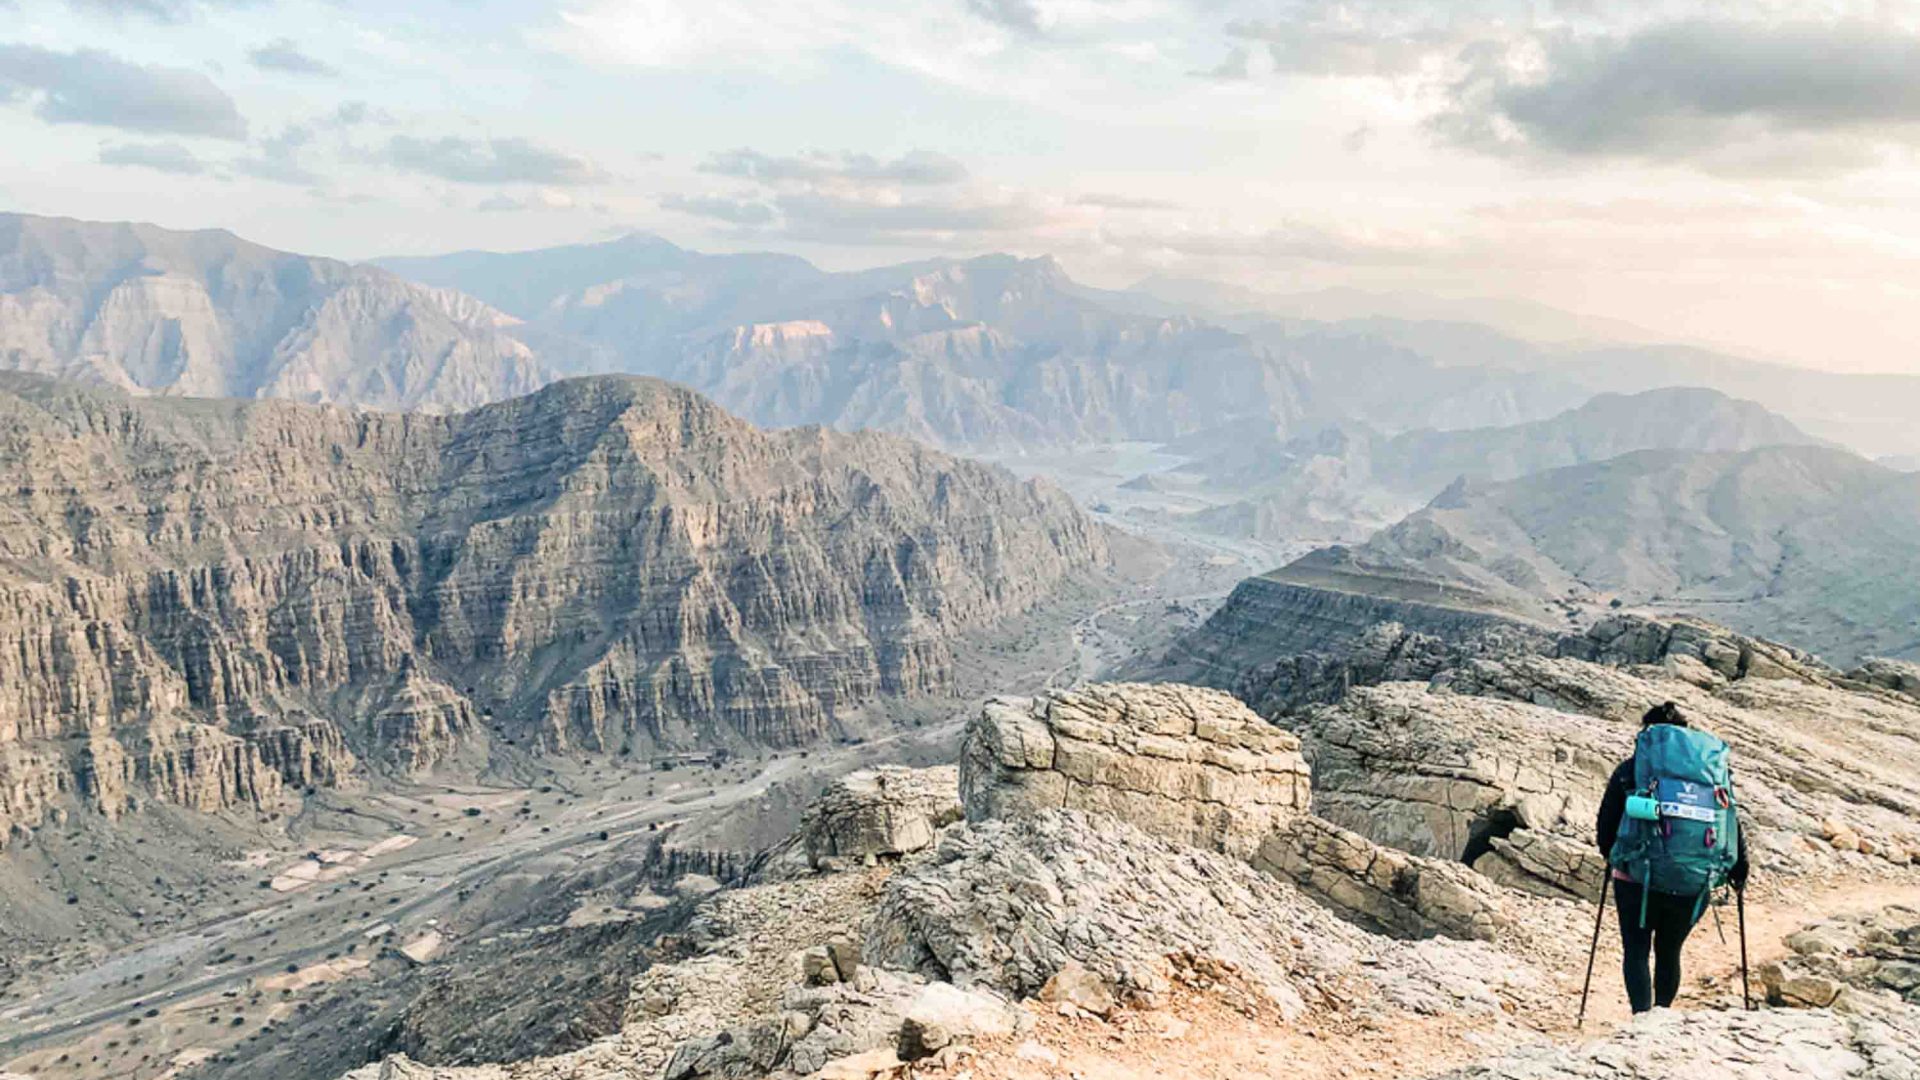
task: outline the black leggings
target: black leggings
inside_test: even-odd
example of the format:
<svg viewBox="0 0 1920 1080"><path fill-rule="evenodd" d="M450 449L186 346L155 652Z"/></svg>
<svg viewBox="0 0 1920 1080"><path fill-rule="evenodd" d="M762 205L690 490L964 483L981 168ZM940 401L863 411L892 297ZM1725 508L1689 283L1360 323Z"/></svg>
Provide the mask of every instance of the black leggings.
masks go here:
<svg viewBox="0 0 1920 1080"><path fill-rule="evenodd" d="M1655 890L1646 896L1644 929L1641 922L1643 889L1638 883L1615 880L1614 885L1623 946L1623 974L1632 1009L1635 1014L1671 1005L1681 984L1681 954L1684 943L1693 926L1698 897L1684 897ZM1649 953L1654 959L1651 974L1649 968Z"/></svg>

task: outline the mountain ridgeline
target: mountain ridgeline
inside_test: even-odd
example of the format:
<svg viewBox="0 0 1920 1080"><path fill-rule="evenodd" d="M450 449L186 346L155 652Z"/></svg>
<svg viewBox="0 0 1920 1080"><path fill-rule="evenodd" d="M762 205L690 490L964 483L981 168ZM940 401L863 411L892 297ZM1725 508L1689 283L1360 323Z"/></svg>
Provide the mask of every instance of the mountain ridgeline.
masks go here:
<svg viewBox="0 0 1920 1080"><path fill-rule="evenodd" d="M1200 456L1172 473L1150 476L1144 481L1163 487L1186 484L1233 495L1233 501L1201 511L1196 518L1220 533L1266 539L1313 537L1329 540L1357 540L1415 510L1459 478L1496 482L1567 466L1596 462L1641 450L1741 451L1770 446L1824 445L1791 422L1758 405L1703 388L1671 388L1626 395L1604 394L1546 420L1509 426L1442 430L1423 428L1392 435L1353 422L1290 438L1275 430L1210 433L1189 437L1179 448Z"/></svg>
<svg viewBox="0 0 1920 1080"><path fill-rule="evenodd" d="M554 377L529 346L507 332L514 320L461 293L416 285L383 270L274 251L220 231L178 232L140 224L109 224L0 213L0 367L96 382L138 393L244 398L267 397L401 409L460 409L528 392Z"/></svg>
<svg viewBox="0 0 1920 1080"><path fill-rule="evenodd" d="M452 415L370 413L288 403L137 398L34 376L4 376L0 389L0 826L31 826L70 797L114 814L144 794L201 809L267 801L285 785L329 785L356 771L479 765L509 742L525 751L636 752L716 746L797 746L823 737L863 704L950 688L955 638L1037 603L1065 581L1108 565L1107 536L1056 490L884 435L802 430L764 433L678 386L621 376L564 381L526 397Z"/></svg>
<svg viewBox="0 0 1920 1080"><path fill-rule="evenodd" d="M516 253L469 252L356 265L269 250L220 231L177 232L151 227L0 214L0 366L110 384L134 393L279 398L391 409L453 411L522 394L565 374L646 374L687 384L756 424L888 430L952 449L1001 451L1123 441L1167 442L1209 431L1279 432L1285 439L1352 422L1387 434L1541 422L1601 394L1704 385L1763 405L1815 435L1879 456L1920 452L1909 418L1920 409L1920 377L1846 375L1789 368L1680 347L1535 340L1468 323L1371 316L1338 305L1308 319L1285 307L1209 318L1204 296L1096 289L1072 281L1054 259L991 255L830 273L789 254L699 254L650 236ZM1588 321L1575 329L1598 334L1608 324Z"/></svg>
<svg viewBox="0 0 1920 1080"><path fill-rule="evenodd" d="M1920 376L1838 374L1753 361L1696 348L1651 344L1645 329L1513 303L1352 296L1335 305L1236 301L1228 286L1099 290L1075 282L1050 258L939 259L836 274L783 254L698 254L647 235L508 255L479 252L380 261L407 278L473 295L522 321L513 331L559 369L647 373L687 383L757 423L883 428L954 448L995 449L1131 440L1160 442L1222 430L1281 431L1288 438L1347 422L1387 433L1509 426L1548 420L1596 396L1689 386L1712 388L1781 414L1809 433L1873 454L1920 453L1909 419L1920 410Z"/></svg>
<svg viewBox="0 0 1920 1080"><path fill-rule="evenodd" d="M1696 616L1815 652L1828 663L1850 667L1870 658L1920 659L1920 593L1911 587L1912 568L1920 563L1920 478L1822 446L1770 446L1739 452L1648 450L1497 482L1458 481L1429 504L1357 546L1330 545L1240 584L1221 608L1164 654L1136 661L1139 672L1233 687L1276 657L1296 657L1293 678L1326 677L1336 685L1345 656L1400 678L1419 677L1421 657L1405 652L1441 641L1455 648L1502 647L1590 624L1617 610L1655 617Z"/></svg>
<svg viewBox="0 0 1920 1080"><path fill-rule="evenodd" d="M1743 630L1816 650L1832 662L1848 664L1868 656L1920 657L1920 591L1912 588L1912 568L1920 563L1920 475L1900 473L1831 448L1782 446L1731 453L1645 451L1488 485L1462 484L1353 551L1355 564L1368 571L1417 576L1465 586L1519 609L1552 618L1566 598L1691 612Z"/></svg>

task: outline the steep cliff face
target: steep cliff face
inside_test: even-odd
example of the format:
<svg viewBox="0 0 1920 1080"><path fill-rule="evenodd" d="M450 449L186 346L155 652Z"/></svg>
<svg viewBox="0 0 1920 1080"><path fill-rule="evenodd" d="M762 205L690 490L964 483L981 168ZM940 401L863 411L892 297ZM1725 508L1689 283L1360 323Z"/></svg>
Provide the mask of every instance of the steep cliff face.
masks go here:
<svg viewBox="0 0 1920 1080"><path fill-rule="evenodd" d="M529 397L453 416L372 414L280 403L137 399L36 377L0 378L0 828L36 822L62 792L114 812L139 792L203 808L271 801L283 786L338 782L361 756L376 767L411 771L482 752L494 732L539 750L601 752L730 743L794 745L826 734L839 714L881 696L931 693L951 682L951 636L1031 605L1067 576L1106 562L1105 535L1057 492L887 436L759 431L685 390L646 380L607 377L562 383Z"/></svg>
<svg viewBox="0 0 1920 1080"><path fill-rule="evenodd" d="M410 283L385 271L267 249L221 231L178 232L150 226L0 214L0 367L99 382L136 392L241 397L277 397L388 408L463 408L533 390L553 377L529 347L506 332L514 320L465 295Z"/></svg>

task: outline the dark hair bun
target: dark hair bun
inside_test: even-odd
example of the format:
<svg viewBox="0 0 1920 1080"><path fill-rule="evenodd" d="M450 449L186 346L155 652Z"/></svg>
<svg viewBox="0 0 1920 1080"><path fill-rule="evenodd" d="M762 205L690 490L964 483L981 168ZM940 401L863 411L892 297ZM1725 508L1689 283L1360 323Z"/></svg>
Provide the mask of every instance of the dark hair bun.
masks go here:
<svg viewBox="0 0 1920 1080"><path fill-rule="evenodd" d="M1649 709L1643 717L1642 725L1667 724L1677 726L1687 726L1687 721L1675 702L1668 701Z"/></svg>

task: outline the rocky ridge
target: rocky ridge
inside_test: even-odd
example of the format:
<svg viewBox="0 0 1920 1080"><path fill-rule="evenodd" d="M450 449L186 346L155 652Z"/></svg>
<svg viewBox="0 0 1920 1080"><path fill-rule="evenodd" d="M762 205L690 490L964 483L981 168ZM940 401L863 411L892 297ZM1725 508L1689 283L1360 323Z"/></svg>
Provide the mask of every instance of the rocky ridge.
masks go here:
<svg viewBox="0 0 1920 1080"><path fill-rule="evenodd" d="M1740 453L1645 451L1497 483L1457 485L1352 552L1361 572L1444 582L1541 621L1559 620L1570 601L1588 611L1614 601L1652 612L1693 612L1747 633L1795 642L1844 665L1870 655L1904 656L1916 647L1912 629L1920 615L1912 590L1888 587L1915 561L1920 525L1920 479L1831 448L1765 447Z"/></svg>
<svg viewBox="0 0 1920 1080"><path fill-rule="evenodd" d="M1020 798L1033 778L999 770L971 776L963 790L966 816L930 833L919 827L929 790L955 781L951 769L868 774L827 792L809 813L801 837L833 820L885 821L913 826L858 832L904 852L874 853L864 869L833 858L805 871L718 894L704 903L684 936L689 954L653 966L635 984L622 1032L567 1055L511 1066L514 1076L701 1077L892 1074L909 1060L937 1070L1033 1028L1039 1002L1051 1013L1103 1016L1157 1009L1197 989L1282 1023L1331 1009L1382 1015L1503 1014L1503 1003L1540 992L1540 974L1478 942L1383 938L1346 919L1279 875L1217 850L1234 835L1192 831L1196 817L1149 803L1109 801L1101 811L1044 806ZM1289 794L1300 765L1290 737L1267 731L1230 697L1184 688L1103 685L1053 694L1017 713L1030 724L1049 716L1142 775L1196 765L1150 754L1150 733L1183 731L1193 745L1234 745L1253 762L1274 758ZM504 1067L431 1068L395 1059L354 1074L354 1079L414 1075L477 1080L507 1075ZM989 760L981 741L1001 736L1010 705L999 700L970 725L964 758ZM1171 786L1160 801L1206 802L1200 788ZM1254 808L1256 789L1216 791ZM1283 830L1307 809L1302 805L1273 823ZM681 1040L668 1052L661 1036L671 1031ZM1198 839L1197 847L1149 830Z"/></svg>
<svg viewBox="0 0 1920 1080"><path fill-rule="evenodd" d="M1107 684L988 702L968 727L959 774L863 775L829 795L806 819L860 822L863 856L802 865L704 901L683 946L637 981L623 1030L565 1057L453 1070L387 1061L437 1080L828 1075L865 1079L974 1070L989 1076L1046 1074L1055 1017L1096 1025L1177 1027L1165 1014L1207 998L1269 1030L1353 1022L1373 1029L1447 1017L1499 1045L1532 1042L1461 1071L1458 1076L1602 1076L1626 1067L1665 1071L1701 1046L1736 1046L1755 1077L1814 1067L1840 1075L1893 1078L1914 1067L1907 917L1899 908L1807 932L1770 986L1778 998L1821 1005L1803 1013L1716 1013L1643 1019L1594 1044L1537 1040L1566 1004L1540 964L1591 918L1591 803L1650 699L1669 699L1733 743L1762 887L1783 890L1808 877L1912 883L1913 741L1920 736L1920 701L1827 669L1804 654L1699 623L1672 626L1625 615L1543 652L1479 652L1455 657L1423 682L1383 682L1277 714L1273 732L1233 698L1195 688ZM1276 813L1269 783L1304 776L1313 790ZM1842 985L1872 1007L1837 1009L1818 987ZM953 804L928 795L955 782L963 814L941 827ZM805 929L778 930L792 909L805 909ZM1091 761L1097 783L1068 782Z"/></svg>
<svg viewBox="0 0 1920 1080"><path fill-rule="evenodd" d="M0 434L7 488L0 515L0 832L30 828L64 806L117 815L153 798L203 809L275 806L290 785L331 784L356 774L476 766L498 750L631 755L723 745L793 746L815 739L876 698L932 694L951 684L953 638L1031 605L1063 581L1106 564L1106 537L1058 492L886 436L758 431L686 391L645 380L602 378L562 383L532 396L452 416L378 414L299 405L133 398L30 376L0 380Z"/></svg>

